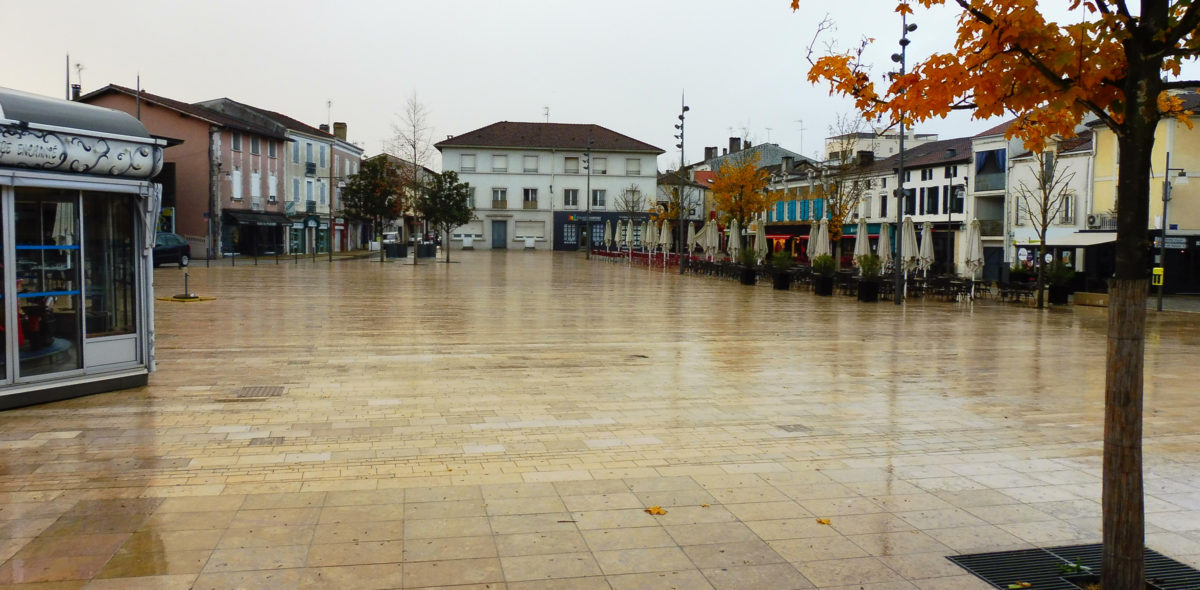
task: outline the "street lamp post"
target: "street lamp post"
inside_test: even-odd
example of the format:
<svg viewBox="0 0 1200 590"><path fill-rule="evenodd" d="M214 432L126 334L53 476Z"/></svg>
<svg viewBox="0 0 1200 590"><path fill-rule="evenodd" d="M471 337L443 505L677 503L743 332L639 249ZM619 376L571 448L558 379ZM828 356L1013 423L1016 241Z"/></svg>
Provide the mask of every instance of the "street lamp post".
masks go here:
<svg viewBox="0 0 1200 590"><path fill-rule="evenodd" d="M681 95L681 112L678 116L679 122L675 127L680 133L675 136L680 142L675 146L680 149L679 184L679 197L678 201L679 213L679 220L677 229L679 246L677 250L680 258L680 275L684 274L686 262L684 248L685 237L683 232L684 218L684 205L685 183L684 176L686 163L684 145L684 135L685 115L690 109L684 103Z"/></svg>
<svg viewBox="0 0 1200 590"><path fill-rule="evenodd" d="M590 178L591 176L590 165L593 140L589 137L587 143L584 166L587 178L586 181L585 213L583 227L584 230L582 240L585 246L585 259L590 260L591 240L591 230L590 203L592 198L590 186Z"/></svg>
<svg viewBox="0 0 1200 590"><path fill-rule="evenodd" d="M1165 286L1166 246L1168 223L1168 204L1172 197L1171 192L1172 188L1171 177L1172 171L1178 171L1179 183L1184 184L1187 180L1186 171L1181 168L1170 168L1170 152L1167 152L1166 157L1167 167L1165 171L1162 199L1163 203L1162 226L1159 248L1159 267L1163 273L1158 286L1157 301L1157 311L1161 312L1163 308L1163 298Z"/></svg>
<svg viewBox="0 0 1200 590"><path fill-rule="evenodd" d="M899 124L900 137L899 142L899 159L896 217L896 229L894 233L896 245L896 255L894 259L897 266L902 265L902 242L900 234L903 213L904 191L904 149L905 131L904 114L901 110ZM906 14L902 13L902 36L899 42L901 49L900 53L891 55L892 61L900 65L900 74L902 78L905 74L906 47L910 42L907 37L908 33L917 30L917 25L906 23ZM903 304L903 278L898 269L894 269L895 280L894 287L894 300L897 305ZM902 87L900 91L902 95L906 90Z"/></svg>

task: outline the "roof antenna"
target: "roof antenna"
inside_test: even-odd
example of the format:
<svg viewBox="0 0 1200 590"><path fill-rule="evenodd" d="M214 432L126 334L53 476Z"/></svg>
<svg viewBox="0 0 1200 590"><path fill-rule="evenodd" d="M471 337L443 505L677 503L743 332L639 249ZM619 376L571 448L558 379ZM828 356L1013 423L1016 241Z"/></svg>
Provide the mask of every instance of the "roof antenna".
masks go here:
<svg viewBox="0 0 1200 590"><path fill-rule="evenodd" d="M331 115L332 101L328 98L326 103L327 111L327 124L329 128L332 128L332 117Z"/></svg>
<svg viewBox="0 0 1200 590"><path fill-rule="evenodd" d="M544 110L544 114L546 122L547 123L549 123L550 113L550 107L545 105Z"/></svg>

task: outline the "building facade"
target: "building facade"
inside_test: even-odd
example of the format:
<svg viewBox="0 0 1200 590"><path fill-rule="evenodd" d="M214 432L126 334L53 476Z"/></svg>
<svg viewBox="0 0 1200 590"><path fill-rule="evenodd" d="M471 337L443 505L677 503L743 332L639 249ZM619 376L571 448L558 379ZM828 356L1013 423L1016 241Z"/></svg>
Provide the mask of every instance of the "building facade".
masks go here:
<svg viewBox="0 0 1200 590"><path fill-rule="evenodd" d="M461 180L471 186L473 207L477 220L453 231L450 247L462 247L465 239L475 248L491 249L520 248L571 250L602 241L604 225L633 216L629 195L655 195L657 190L657 157L663 150L597 125L583 124L500 122L434 144L442 155L443 169L457 171Z"/></svg>

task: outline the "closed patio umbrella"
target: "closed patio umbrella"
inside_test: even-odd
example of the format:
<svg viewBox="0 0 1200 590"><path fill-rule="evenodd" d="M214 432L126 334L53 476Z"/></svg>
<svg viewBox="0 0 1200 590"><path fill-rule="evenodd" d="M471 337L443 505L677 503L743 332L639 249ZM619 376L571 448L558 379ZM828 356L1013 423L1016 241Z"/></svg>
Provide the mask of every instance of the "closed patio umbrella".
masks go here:
<svg viewBox="0 0 1200 590"><path fill-rule="evenodd" d="M923 223L921 235L921 240L918 258L918 267L927 275L929 269L932 265L934 261L934 250L932 240L932 224L927 221Z"/></svg>
<svg viewBox="0 0 1200 590"><path fill-rule="evenodd" d="M765 259L769 251L765 230L765 225L764 220L760 219L756 221L755 242L755 252L757 257L761 260Z"/></svg>
<svg viewBox="0 0 1200 590"><path fill-rule="evenodd" d="M810 264L815 255L816 242L817 242L818 227L819 223L815 220L810 223L810 234L809 232L805 253L809 260Z"/></svg>
<svg viewBox="0 0 1200 590"><path fill-rule="evenodd" d="M659 240L659 244L663 249L664 255L672 250L672 238L670 222L668 221L664 221L661 226Z"/></svg>
<svg viewBox="0 0 1200 590"><path fill-rule="evenodd" d="M687 223L686 244L686 253L690 254L694 249L696 245L697 239L696 231L694 225L690 222Z"/></svg>
<svg viewBox="0 0 1200 590"><path fill-rule="evenodd" d="M917 268L919 261L918 243L916 237L915 226L911 216L906 216L903 221L901 229L899 259L899 263L904 271L905 286L904 287L904 295L906 298L907 282L907 277L909 272Z"/></svg>
<svg viewBox="0 0 1200 590"><path fill-rule="evenodd" d="M817 235L817 243L814 249L815 256L832 255L829 236L828 223L827 219L821 218Z"/></svg>
<svg viewBox="0 0 1200 590"><path fill-rule="evenodd" d="M612 226L610 221L606 220L605 222L603 239L605 244L607 248L611 249L613 242L613 237Z"/></svg>
<svg viewBox="0 0 1200 590"><path fill-rule="evenodd" d="M868 231L868 225L865 218L860 218L856 231L854 254L856 266L859 257L871 254Z"/></svg>
<svg viewBox="0 0 1200 590"><path fill-rule="evenodd" d="M879 236L877 244L876 253L880 258L882 267L886 268L892 259L892 245L890 231L890 224L885 222L880 224Z"/></svg>
<svg viewBox="0 0 1200 590"><path fill-rule="evenodd" d="M974 288L975 276L984 265L984 258L980 223L977 219L973 219L968 226L967 249L965 260L966 265L971 274L972 288L972 299L974 296Z"/></svg>
<svg viewBox="0 0 1200 590"><path fill-rule="evenodd" d="M651 220L647 219L644 224L641 240L641 245L648 253L653 249L657 234L653 232L656 228Z"/></svg>
<svg viewBox="0 0 1200 590"><path fill-rule="evenodd" d="M738 221L735 217L730 225L728 241L728 246L727 248L731 259L736 261L741 250L740 237L740 233L741 229Z"/></svg>

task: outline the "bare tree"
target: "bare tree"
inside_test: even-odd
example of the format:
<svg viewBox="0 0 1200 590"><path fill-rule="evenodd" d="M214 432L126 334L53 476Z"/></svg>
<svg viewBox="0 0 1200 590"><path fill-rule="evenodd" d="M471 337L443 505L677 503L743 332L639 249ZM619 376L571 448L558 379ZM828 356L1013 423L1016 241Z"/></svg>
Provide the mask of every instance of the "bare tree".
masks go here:
<svg viewBox="0 0 1200 590"><path fill-rule="evenodd" d="M426 184L429 180L427 171L433 158L432 129L428 121L428 111L414 90L406 100L402 112L397 115L397 121L393 123L393 137L388 146L387 152L409 163L399 167L401 184L407 194L409 203L414 203L423 193ZM417 214L415 210L409 209L405 214ZM414 253L414 265L419 259ZM414 248L420 241L414 240Z"/></svg>
<svg viewBox="0 0 1200 590"><path fill-rule="evenodd" d="M849 217L858 207L866 190L867 184L863 174L866 163L858 154L866 146L860 145L860 138L864 125L860 115L839 114L829 129L828 158L821 168L817 187L809 193L812 198L825 200L825 216L829 221L829 232L834 251L835 262L840 266L842 229Z"/></svg>
<svg viewBox="0 0 1200 590"><path fill-rule="evenodd" d="M1059 159L1055 150L1033 150L1032 183L1020 180L1014 190L1018 197L1016 215L1028 217L1036 233L1040 244L1036 267L1037 308L1044 308L1046 237L1048 227L1074 195L1074 191L1068 186L1074 177L1074 172L1059 171Z"/></svg>

